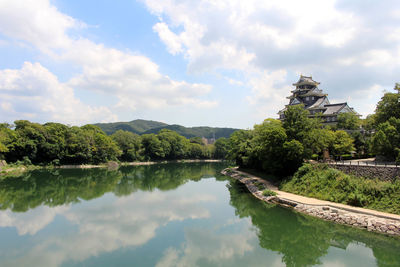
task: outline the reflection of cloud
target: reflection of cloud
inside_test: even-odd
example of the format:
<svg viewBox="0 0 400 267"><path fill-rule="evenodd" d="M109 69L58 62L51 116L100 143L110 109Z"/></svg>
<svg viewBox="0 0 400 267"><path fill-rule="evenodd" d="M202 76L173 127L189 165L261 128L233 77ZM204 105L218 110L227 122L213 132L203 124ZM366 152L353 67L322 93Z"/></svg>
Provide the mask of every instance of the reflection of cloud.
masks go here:
<svg viewBox="0 0 400 267"><path fill-rule="evenodd" d="M360 243L350 243L345 250L333 247L330 247L327 255L321 258L322 266L337 266L339 267L344 266L376 266L376 260L374 255L372 249Z"/></svg>
<svg viewBox="0 0 400 267"><path fill-rule="evenodd" d="M51 223L56 215L64 213L69 209L69 206L60 206L52 208L45 206L41 206L34 210L30 210L26 212L22 213L14 213L9 210L0 212L0 227L15 227L19 235L23 235L28 234L33 235Z"/></svg>
<svg viewBox="0 0 400 267"><path fill-rule="evenodd" d="M151 194L140 192L121 198L109 203L99 205L96 200L84 203L66 212L65 217L79 228L79 232L55 236L37 245L23 256L15 261L8 262L10 266L25 266L29 265L40 266L58 266L67 260L81 261L104 252L109 252L124 247L142 245L154 237L156 229L172 221L209 217L209 211L198 205L199 202L206 202L215 201L214 197L205 195L179 196L168 193L155 192Z"/></svg>
<svg viewBox="0 0 400 267"><path fill-rule="evenodd" d="M157 266L196 266L196 262L200 260L205 259L215 264L222 262L220 261L232 260L236 257L243 257L245 253L254 250L254 248L251 244L251 241L254 241L254 236L247 232L243 232L240 234L218 234L209 230L193 229L185 231L186 243L180 252L173 248L169 248L165 251L164 256L158 263Z"/></svg>

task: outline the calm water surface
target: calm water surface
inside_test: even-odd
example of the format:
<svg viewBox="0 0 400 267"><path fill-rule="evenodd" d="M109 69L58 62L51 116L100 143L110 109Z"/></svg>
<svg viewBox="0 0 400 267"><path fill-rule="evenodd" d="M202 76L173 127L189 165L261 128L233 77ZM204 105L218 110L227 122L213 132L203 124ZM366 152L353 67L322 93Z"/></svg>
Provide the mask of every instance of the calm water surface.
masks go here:
<svg viewBox="0 0 400 267"><path fill-rule="evenodd" d="M221 163L183 163L146 166L124 167L114 171L96 169L88 170L73 170L35 171L20 177L0 180L0 266L309 266L313 265L334 266L400 266L400 240L330 223L299 214L287 209L263 203L252 197L242 185L218 174L225 165Z"/></svg>

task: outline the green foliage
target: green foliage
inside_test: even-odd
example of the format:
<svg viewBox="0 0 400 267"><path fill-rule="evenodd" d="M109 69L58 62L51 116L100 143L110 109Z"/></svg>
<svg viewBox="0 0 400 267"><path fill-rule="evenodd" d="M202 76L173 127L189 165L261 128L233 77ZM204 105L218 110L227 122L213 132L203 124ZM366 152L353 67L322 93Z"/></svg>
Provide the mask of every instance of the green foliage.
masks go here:
<svg viewBox="0 0 400 267"><path fill-rule="evenodd" d="M345 112L347 113L340 113L337 117L338 122L337 124L337 128L340 129L352 130L356 130L360 128L361 122L360 118L354 113L350 112Z"/></svg>
<svg viewBox="0 0 400 267"><path fill-rule="evenodd" d="M285 115L285 119L283 123L283 127L284 127L289 140L294 139L301 141L307 134L307 133L313 129L321 127L320 120L316 119L312 119L308 118L309 113L308 110L305 110L303 105L296 105L292 106L288 106L287 110L285 110L284 115Z"/></svg>
<svg viewBox="0 0 400 267"><path fill-rule="evenodd" d="M280 187L281 190L293 193L325 200L383 211L393 213L400 214L400 181L390 182L386 182L378 180L372 180L345 174L338 170L329 167L325 165L320 165L304 164L294 175L291 179L282 183Z"/></svg>
<svg viewBox="0 0 400 267"><path fill-rule="evenodd" d="M305 138L303 140L304 145L307 150L308 154L311 152L311 154L321 154L324 150L328 150L332 146L335 139L335 133L332 131L328 129L324 128L314 128L306 134Z"/></svg>
<svg viewBox="0 0 400 267"><path fill-rule="evenodd" d="M387 121L378 125L376 130L376 134L373 136L372 141L374 152L380 155L382 155L391 160L395 160L398 156L399 151L400 147L400 118L396 118L392 117Z"/></svg>
<svg viewBox="0 0 400 267"><path fill-rule="evenodd" d="M120 156L119 155L119 160L127 162L136 161L142 160L141 159L141 152L142 147L141 140L140 136L131 132L122 130L118 130L118 131L111 135L111 137L116 143L121 150L122 152Z"/></svg>
<svg viewBox="0 0 400 267"><path fill-rule="evenodd" d="M229 139L229 145L230 149L228 152L228 159L234 160L238 166L246 166L250 165L251 149L250 140L252 139L253 135L253 131L247 130L240 130L235 132L234 132Z"/></svg>
<svg viewBox="0 0 400 267"><path fill-rule="evenodd" d="M163 127L169 125L161 122L160 122L148 120L143 120L137 119L139 120L135 120L128 122L122 122L106 123L102 123L94 124L97 126L101 128L106 134L110 135L120 130L131 132L137 134L141 134L148 130L160 127Z"/></svg>
<svg viewBox="0 0 400 267"><path fill-rule="evenodd" d="M378 103L377 106L376 110L375 121L376 125L381 124L379 123L384 123L393 117L394 118L400 118L400 83L396 83L394 89L394 90L398 92L394 93L388 92L384 94L384 95Z"/></svg>
<svg viewBox="0 0 400 267"><path fill-rule="evenodd" d="M218 139L222 137L228 138L237 129L231 128L202 127L186 127L179 125L169 125L161 122L144 120L136 120L129 122L102 123L95 124L108 134L112 134L119 130L123 130L142 135L145 134L155 134L159 133L162 129L166 129L174 131L183 136L187 138L200 137L204 137L208 139L214 138Z"/></svg>
<svg viewBox="0 0 400 267"><path fill-rule="evenodd" d="M277 193L269 189L266 189L262 192L263 196L276 196L277 194Z"/></svg>
<svg viewBox="0 0 400 267"><path fill-rule="evenodd" d="M350 135L346 132L342 130L339 130L334 133L333 149L333 153L336 155L348 154L355 150L353 142L353 140Z"/></svg>
<svg viewBox="0 0 400 267"><path fill-rule="evenodd" d="M215 141L214 145L215 147L214 158L219 159L226 159L228 154L229 148L229 141L227 138L223 137L220 138Z"/></svg>

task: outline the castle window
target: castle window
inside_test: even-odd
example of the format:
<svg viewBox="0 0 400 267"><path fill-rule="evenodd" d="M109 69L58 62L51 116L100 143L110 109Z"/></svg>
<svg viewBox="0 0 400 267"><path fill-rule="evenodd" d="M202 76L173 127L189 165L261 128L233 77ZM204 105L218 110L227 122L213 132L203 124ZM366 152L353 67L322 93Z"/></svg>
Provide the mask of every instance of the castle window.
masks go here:
<svg viewBox="0 0 400 267"><path fill-rule="evenodd" d="M314 100L314 96L312 96L311 99Z"/></svg>
<svg viewBox="0 0 400 267"><path fill-rule="evenodd" d="M307 95L306 100L307 101L309 101L309 97Z"/></svg>

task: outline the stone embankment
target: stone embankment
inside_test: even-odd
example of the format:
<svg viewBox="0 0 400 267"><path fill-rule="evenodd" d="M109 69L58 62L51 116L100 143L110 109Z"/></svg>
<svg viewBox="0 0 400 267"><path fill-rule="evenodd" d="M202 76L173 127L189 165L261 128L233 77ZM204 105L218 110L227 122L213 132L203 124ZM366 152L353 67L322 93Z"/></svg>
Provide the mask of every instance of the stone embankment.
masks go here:
<svg viewBox="0 0 400 267"><path fill-rule="evenodd" d="M395 214L391 214L372 210L354 207L337 203L310 198L297 195L281 191L275 186L261 178L237 170L237 168L226 168L221 173L231 177L245 184L249 191L257 198L263 201L279 204L285 206L290 207L299 212L337 223L365 229L369 231L377 232L395 236L400 236L400 216ZM277 196L263 196L264 189L268 189L275 192Z"/></svg>
<svg viewBox="0 0 400 267"><path fill-rule="evenodd" d="M354 165L344 164L337 164L333 163L328 166L334 168L335 168L346 173L371 179L377 178L383 181L392 181L400 178L400 167L396 166L385 166L380 165L376 166L366 165L360 165L352 164Z"/></svg>

